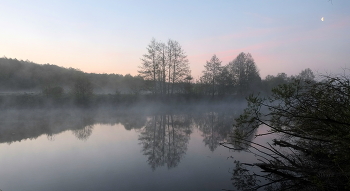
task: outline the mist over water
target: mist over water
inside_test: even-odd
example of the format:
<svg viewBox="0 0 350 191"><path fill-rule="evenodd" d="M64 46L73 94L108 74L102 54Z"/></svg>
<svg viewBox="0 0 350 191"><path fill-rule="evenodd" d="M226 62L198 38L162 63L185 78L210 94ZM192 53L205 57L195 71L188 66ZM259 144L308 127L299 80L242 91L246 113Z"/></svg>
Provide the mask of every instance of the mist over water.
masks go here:
<svg viewBox="0 0 350 191"><path fill-rule="evenodd" d="M0 112L0 167L0 189L5 190L139 190L211 190L232 189L230 180L231 176L230 170L233 166L232 155L235 160L253 161L253 157L244 152L234 153L218 144L226 140L233 129L234 118L238 116L242 110L242 106L236 106L232 104L192 106L181 105L174 109L165 106L151 107L141 106L119 109L109 109L105 108L95 109L24 109L20 110L8 109Z"/></svg>

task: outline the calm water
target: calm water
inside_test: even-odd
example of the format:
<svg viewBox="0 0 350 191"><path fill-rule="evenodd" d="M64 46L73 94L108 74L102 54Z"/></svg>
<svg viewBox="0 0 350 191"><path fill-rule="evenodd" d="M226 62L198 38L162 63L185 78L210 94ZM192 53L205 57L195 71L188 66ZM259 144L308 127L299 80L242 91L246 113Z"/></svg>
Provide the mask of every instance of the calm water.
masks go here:
<svg viewBox="0 0 350 191"><path fill-rule="evenodd" d="M241 110L230 108L204 108L168 110L157 109L149 110L144 108L128 110L49 110L10 110L2 111L0 115L0 189L4 191L29 191L82 190L86 191L109 190L210 190L233 189L230 172L234 166L233 161L238 160L250 162L254 160L252 156L244 152L232 152L218 144L224 141L232 130L233 120Z"/></svg>

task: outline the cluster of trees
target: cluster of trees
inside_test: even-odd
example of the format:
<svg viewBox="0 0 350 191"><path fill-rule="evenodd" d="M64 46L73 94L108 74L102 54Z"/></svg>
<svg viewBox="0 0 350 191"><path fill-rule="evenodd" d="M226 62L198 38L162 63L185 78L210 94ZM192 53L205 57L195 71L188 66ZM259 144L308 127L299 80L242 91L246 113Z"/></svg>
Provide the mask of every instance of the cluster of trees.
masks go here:
<svg viewBox="0 0 350 191"><path fill-rule="evenodd" d="M294 79L313 79L314 75L310 69L306 69L296 76L288 77L285 73L281 73L276 76L268 75L265 79L261 79L258 69L251 54L242 52L234 59L226 65L223 65L219 58L214 54L210 60L206 62L204 71L194 84L189 66L189 62L186 54L180 44L176 41L170 40L166 43L156 41L153 38L147 48L147 53L143 55L137 76L113 74L107 74L85 73L77 69L71 68L66 68L48 64L41 65L28 61L14 59L0 58L0 92L30 92L41 93L45 97L54 100L75 100L75 103L86 105L94 98L96 102L107 102L102 100L109 94L114 95L113 102L121 102L135 100L141 97L152 97L156 99L161 95L171 99L179 98L189 100L210 99L214 97L234 99L235 98L243 98L254 92L262 92L268 94L272 88L280 84L288 83ZM27 102L27 97L19 100L12 101L24 103ZM32 105L42 100L34 100Z"/></svg>
<svg viewBox="0 0 350 191"><path fill-rule="evenodd" d="M313 81L315 80L315 76L310 68L309 68L302 70L298 75L287 77L289 76L285 73L280 73L275 76L271 75L267 75L265 79L262 82L262 91L266 93L271 93L273 88L283 84L292 83L296 80L298 79L302 81Z"/></svg>
<svg viewBox="0 0 350 191"><path fill-rule="evenodd" d="M280 85L272 90L272 95L265 98L254 96L248 98L248 107L242 115L236 119L235 129L245 129L244 133L235 130L232 141L223 145L235 149L242 149L235 147L237 141L250 148L246 151L253 152L258 159L257 163L250 164L236 161L236 167L233 171L233 184L240 190L257 190L263 188L267 190L349 190L350 186L349 172L350 146L350 80L348 76L326 76L320 81L312 81L313 76L308 69L299 75L305 79L295 78L292 82ZM263 125L270 129L267 133L255 135L256 136L267 136L274 137L270 143L264 144L258 143L246 138L251 136L257 128Z"/></svg>
<svg viewBox="0 0 350 191"><path fill-rule="evenodd" d="M139 72L144 79L149 80L153 82L152 89L153 94L159 94L163 95L168 94L173 94L179 91L176 86L186 81L191 81L192 79L190 72L189 66L189 62L186 54L179 43L176 41L168 39L168 43L158 42L153 38L151 42L147 48L147 54L143 55L142 61Z"/></svg>
<svg viewBox="0 0 350 191"><path fill-rule="evenodd" d="M237 94L242 95L246 95L254 91L254 90L258 90L261 83L261 78L259 72L252 56L248 52L247 54L242 52L235 59L224 66L220 65L222 63L216 55L213 56L210 61L207 61L203 74L200 78L199 82L202 93L214 96L215 95L233 95Z"/></svg>
<svg viewBox="0 0 350 191"><path fill-rule="evenodd" d="M276 76L269 75L262 80L255 62L251 54L242 52L234 59L226 65L222 65L222 61L215 55L204 65L205 69L196 83L192 83L193 78L190 73L189 62L185 53L180 45L177 41L169 40L166 44L152 39L147 48L147 53L142 58L139 73L148 83L143 90L148 90L155 94L163 95L168 94L175 94L200 95L204 96L208 95L212 97L217 96L221 97L228 96L244 97L254 92L262 92L266 93L270 92L272 88L280 84L288 83L295 79L304 79L313 80L315 77L310 69L303 70L299 75L288 77L285 73L281 73Z"/></svg>
<svg viewBox="0 0 350 191"><path fill-rule="evenodd" d="M141 63L139 73L145 80L152 81L152 86L148 88L155 94L165 95L166 94L195 94L216 96L217 95L235 95L233 94L245 95L257 89L261 83L260 75L253 58L250 53L240 53L235 59L223 67L219 59L215 54L206 64L203 73L199 80L194 84L190 83L193 79L190 72L188 59L183 49L177 41L169 40L166 44L153 39L147 48L147 54L143 55Z"/></svg>

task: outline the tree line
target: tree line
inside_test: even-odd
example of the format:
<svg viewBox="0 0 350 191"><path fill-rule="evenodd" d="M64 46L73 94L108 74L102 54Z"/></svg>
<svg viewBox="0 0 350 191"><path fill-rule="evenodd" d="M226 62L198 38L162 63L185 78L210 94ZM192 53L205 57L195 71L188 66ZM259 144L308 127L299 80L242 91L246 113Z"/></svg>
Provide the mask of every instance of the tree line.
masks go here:
<svg viewBox="0 0 350 191"><path fill-rule="evenodd" d="M309 69L303 70L299 75L288 77L286 73L281 73L276 76L268 75L265 79L261 79L258 68L251 54L242 52L226 65L214 54L209 61L206 62L201 76L195 82L191 74L190 63L184 50L179 42L170 39L165 43L152 39L146 49L146 53L141 58L141 63L139 66L138 75L134 76L130 75L85 73L77 69L60 67L55 65L47 64L40 65L27 60L26 61L8 58L4 57L0 59L0 90L2 93L7 92L31 92L40 93L45 96L54 99L59 99L65 95L73 96L76 101L83 103L88 102L95 95L106 95L110 94L124 96L145 96L157 98L160 96L165 97L182 97L194 99L215 98L243 98L252 93L257 92L261 92L268 95L272 88L280 84L287 83L296 78L305 79L314 79L313 72Z"/></svg>
<svg viewBox="0 0 350 191"><path fill-rule="evenodd" d="M206 62L201 77L194 82L189 65L189 61L186 54L181 46L177 41L169 40L167 43L159 42L153 38L147 48L147 53L141 59L139 75L149 82L146 89L153 94L160 95L184 94L191 95L209 95L213 97L232 96L232 95L244 97L254 92L262 92L266 93L270 92L272 88L280 84L287 83L296 78L311 79L313 80L315 77L311 69L305 69L298 75L289 77L284 73L280 73L276 76L268 75L265 79L261 79L258 68L251 54L242 52L234 59L226 65L222 65L222 61L214 54L210 60Z"/></svg>
<svg viewBox="0 0 350 191"><path fill-rule="evenodd" d="M203 73L199 80L200 87L200 91L204 94L208 94L213 96L218 95L236 95L234 94L244 95L258 89L261 83L261 78L259 72L252 56L248 52L247 54L242 52L233 60L226 65L223 66L221 65L222 61L214 54L210 60L211 61L207 61Z"/></svg>
<svg viewBox="0 0 350 191"><path fill-rule="evenodd" d="M124 75L116 74L106 74L86 73L78 69L72 68L65 68L50 64L37 64L27 60L26 61L2 57L4 58L0 58L0 92L36 92L44 90L46 88L61 87L66 93L72 90L76 83L79 83L83 79L89 83L95 93L114 93L118 92L127 93L134 93L136 89L140 89L144 86L143 84L144 80L138 76L133 76L129 74Z"/></svg>

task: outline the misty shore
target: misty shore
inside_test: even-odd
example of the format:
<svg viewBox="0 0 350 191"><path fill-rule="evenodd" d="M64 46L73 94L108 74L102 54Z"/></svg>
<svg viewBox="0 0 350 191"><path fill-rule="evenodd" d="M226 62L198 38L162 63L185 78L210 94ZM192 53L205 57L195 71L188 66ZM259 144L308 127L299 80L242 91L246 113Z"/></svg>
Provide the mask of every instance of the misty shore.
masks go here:
<svg viewBox="0 0 350 191"><path fill-rule="evenodd" d="M214 97L210 96L186 95L173 95L159 96L151 95L109 94L95 94L86 100L78 100L73 96L68 94L57 97L48 97L42 94L26 93L17 93L15 94L0 94L0 109L28 109L39 108L43 109L72 108L78 107L79 108L126 108L134 106L155 107L172 107L195 106L206 105L206 106L213 105L229 105L246 102L245 98L237 96Z"/></svg>

